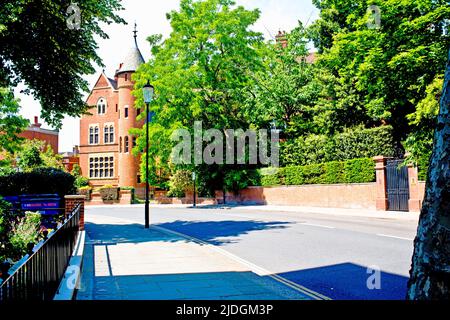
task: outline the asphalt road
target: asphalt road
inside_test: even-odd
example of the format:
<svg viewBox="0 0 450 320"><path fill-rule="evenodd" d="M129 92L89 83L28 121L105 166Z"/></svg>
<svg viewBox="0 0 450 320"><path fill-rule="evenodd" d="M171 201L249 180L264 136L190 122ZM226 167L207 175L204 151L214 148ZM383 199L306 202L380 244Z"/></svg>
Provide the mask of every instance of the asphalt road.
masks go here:
<svg viewBox="0 0 450 320"><path fill-rule="evenodd" d="M217 246L248 262L333 299L404 299L413 249L413 242L418 222L378 218L339 216L314 213L274 212L233 208L151 208L151 224L194 237ZM91 207L86 210L86 215L102 215L121 218L142 224L144 219L144 206L131 207Z"/></svg>

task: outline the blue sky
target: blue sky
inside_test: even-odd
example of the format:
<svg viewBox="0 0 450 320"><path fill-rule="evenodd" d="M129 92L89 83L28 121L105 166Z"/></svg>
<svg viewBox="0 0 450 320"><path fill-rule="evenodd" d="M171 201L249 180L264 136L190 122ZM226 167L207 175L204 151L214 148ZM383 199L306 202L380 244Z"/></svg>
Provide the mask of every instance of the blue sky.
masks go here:
<svg viewBox="0 0 450 320"><path fill-rule="evenodd" d="M145 40L148 35L155 34L163 34L166 38L170 33L170 26L166 18L166 13L179 7L179 0L150 1L134 0L122 0L125 10L119 14L128 22L128 25L105 25L104 30L109 34L110 39L99 41L98 55L104 60L106 74L112 77L114 72L132 44L132 31L135 20L138 25L138 42L145 59L150 58L149 46ZM312 0L236 0L237 4L242 5L248 9L259 8L261 12L261 19L255 24L254 30L262 32L268 40L276 35L279 30L289 31L296 26L298 19L305 24L317 18L319 12L312 4ZM59 142L59 152L71 151L73 146L79 144L79 119L67 118L63 120L63 127L60 133ZM22 109L21 114L32 121L34 116L40 115L40 104L28 96L20 95ZM97 74L84 77L92 86L103 68L97 67ZM16 89L16 95L21 88ZM50 128L45 123L43 127Z"/></svg>

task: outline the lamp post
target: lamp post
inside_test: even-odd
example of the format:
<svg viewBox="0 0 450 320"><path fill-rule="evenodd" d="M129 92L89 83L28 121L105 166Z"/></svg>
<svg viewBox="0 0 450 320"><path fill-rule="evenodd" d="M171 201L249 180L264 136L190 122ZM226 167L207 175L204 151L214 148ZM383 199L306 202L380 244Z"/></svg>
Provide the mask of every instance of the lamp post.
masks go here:
<svg viewBox="0 0 450 320"><path fill-rule="evenodd" d="M193 207L196 207L196 174L195 170L192 174L192 178L194 186L193 201Z"/></svg>
<svg viewBox="0 0 450 320"><path fill-rule="evenodd" d="M149 157L148 153L149 149L149 105L153 98L154 92L154 88L148 80L146 85L142 88L143 92L144 101L146 105L146 162L146 180L145 185L146 183L145 198L145 228L148 229L149 227L149 185L148 181L149 173L148 175L149 167Z"/></svg>

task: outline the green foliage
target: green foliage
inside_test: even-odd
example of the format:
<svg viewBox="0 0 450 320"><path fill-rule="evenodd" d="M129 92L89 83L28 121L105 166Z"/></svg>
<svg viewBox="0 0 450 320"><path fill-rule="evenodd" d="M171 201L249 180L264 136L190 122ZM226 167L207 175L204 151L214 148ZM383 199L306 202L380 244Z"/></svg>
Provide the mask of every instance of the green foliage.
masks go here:
<svg viewBox="0 0 450 320"><path fill-rule="evenodd" d="M392 125L394 141L397 146L414 130L406 120L407 115L415 112L418 105L427 95L427 88L437 76L443 75L450 41L448 30L450 14L450 8L447 0L400 1L394 0L379 1L363 0L314 0L314 4L320 9L320 16L309 29L312 39L321 53L318 65L323 71L324 78L320 81L327 90L321 95L320 106L320 115L327 127L338 126L334 129L341 130L355 119L366 126L386 124ZM381 24L379 28L368 28L367 23L371 13L367 9L370 4L376 4L381 12Z"/></svg>
<svg viewBox="0 0 450 320"><path fill-rule="evenodd" d="M282 180L282 176L280 173L280 169L278 168L263 168L258 170L257 174L259 175L260 179L259 183L258 183L257 179L253 185L270 186L275 186L280 185L284 182Z"/></svg>
<svg viewBox="0 0 450 320"><path fill-rule="evenodd" d="M34 213L26 213L24 218L20 218L13 222L11 232L9 236L9 241L11 246L11 250L8 254L12 257L18 259L26 254L27 254L27 248L30 243L36 244L38 242L39 232L41 222L41 218L40 214Z"/></svg>
<svg viewBox="0 0 450 320"><path fill-rule="evenodd" d="M9 153L13 153L18 150L23 139L17 136L29 125L29 121L19 115L20 108L19 103L15 98L14 100L13 92L9 89L3 88L0 81L0 153L4 151ZM0 37L1 39L1 32Z"/></svg>
<svg viewBox="0 0 450 320"><path fill-rule="evenodd" d="M171 177L169 183L169 188L168 197L184 197L186 192L192 192L194 188L192 177L192 172L187 170L177 170Z"/></svg>
<svg viewBox="0 0 450 320"><path fill-rule="evenodd" d="M72 176L76 177L75 178L75 185L78 189L89 186L89 179L81 175L81 167L77 164L75 164L71 172Z"/></svg>
<svg viewBox="0 0 450 320"><path fill-rule="evenodd" d="M342 176L343 182L348 183L362 183L371 182L375 181L375 171L374 166L375 168L374 160L367 158L363 158L361 159L355 159L349 160L344 162Z"/></svg>
<svg viewBox="0 0 450 320"><path fill-rule="evenodd" d="M35 139L36 140L25 140L22 144L19 150L14 153L16 154L9 156L15 161L17 161L17 165L21 171L28 172L40 167L53 168L63 170L64 168L62 161L62 157L58 154L54 153L50 145L48 145L43 141Z"/></svg>
<svg viewBox="0 0 450 320"><path fill-rule="evenodd" d="M160 37L154 36L149 39L152 46L153 59L141 66L134 76L136 81L135 92L137 108L144 106L140 88L149 80L155 87L155 98L150 107L155 114L149 129L150 135L149 165L151 176L145 178L145 154L141 166L142 179L153 185L161 183L159 172L163 172L162 176L169 175L172 171L185 168L172 168L170 159L171 151L175 144L170 138L176 129L185 128L192 132L194 121L202 121L205 129L216 128L220 130L227 128L249 128L249 121L243 115L242 103L253 82L252 72L261 68L261 57L256 50L262 43L262 35L250 29L259 17L259 10L248 11L229 0L208 0L200 1L182 0L179 10L170 12L167 16L172 28L171 36L158 45ZM215 166L199 165L196 171L205 171L201 179L210 179L205 183L210 187L222 179L226 171L234 169L229 166ZM138 136L135 154L145 151L145 128L132 130ZM194 170L192 166L186 169ZM144 112L140 117L145 118Z"/></svg>
<svg viewBox="0 0 450 320"><path fill-rule="evenodd" d="M230 191L237 193L238 191L246 188L249 186L255 185L258 180L257 171L253 170L247 170L231 170L226 173L224 179L224 186L225 190Z"/></svg>
<svg viewBox="0 0 450 320"><path fill-rule="evenodd" d="M10 204L0 199L0 263L8 259L12 259L14 261L18 261L23 255L27 253L26 250L29 243L37 243L39 235L39 230L41 219L41 215L34 213L26 213L24 216L16 212L12 212Z"/></svg>
<svg viewBox="0 0 450 320"><path fill-rule="evenodd" d="M77 5L81 12L81 22L79 30L71 30L67 25L67 20L71 18L72 13L67 12L70 2L66 1L36 1L8 0L2 2L0 9L0 87L7 87L14 86L23 81L29 89L26 93L30 93L39 100L42 107L42 116L47 123L59 127L64 114L75 116L80 116L86 109L83 92L88 92L88 82L82 78L84 74L91 74L95 72L93 64L102 65L102 61L96 52L98 39L108 37L101 29L101 24L120 23L125 22L114 13L122 9L120 1L116 0L94 0L78 1Z"/></svg>
<svg viewBox="0 0 450 320"><path fill-rule="evenodd" d="M376 156L382 155L387 157L391 157L395 154L393 137L392 132L392 127L388 126L383 126L369 129L359 128L355 128L351 130L347 130L340 134L335 135L326 160L337 160L341 161L350 159L361 158L370 158Z"/></svg>
<svg viewBox="0 0 450 320"><path fill-rule="evenodd" d="M13 196L27 194L57 194L62 197L66 195L75 194L76 190L75 185L75 178L70 174L58 169L50 168L38 168L28 172L22 172L16 173L6 176L0 176L0 195L5 196Z"/></svg>
<svg viewBox="0 0 450 320"><path fill-rule="evenodd" d="M316 184L360 183L375 182L375 165L373 160L368 158L355 159L344 161L335 161L319 164L314 164L303 166L291 166L278 169L276 168L266 168L258 170L259 180L261 186L293 185Z"/></svg>
<svg viewBox="0 0 450 320"><path fill-rule="evenodd" d="M437 121L436 121L439 110L439 103L441 96L443 84L443 78L439 76L426 88L426 97L417 104L416 111L408 116L410 123L414 130L403 143L404 147L410 154L407 159L408 162L412 162L418 165L419 173L419 179L423 181L426 180L429 162L433 148L433 136Z"/></svg>
<svg viewBox="0 0 450 320"><path fill-rule="evenodd" d="M341 161L358 158L371 158L379 155L388 156L394 156L395 152L392 134L392 127L388 126L383 126L369 129L359 127L345 130L345 132L336 134L332 137L328 137L324 135L309 135L305 137L301 136L295 139L288 140L281 144L280 161L283 166L302 165L316 164L333 161Z"/></svg>
<svg viewBox="0 0 450 320"><path fill-rule="evenodd" d="M281 149L280 152L280 162L282 166L297 165L305 165L326 162L330 155L328 151L331 141L324 135L316 135L312 134L307 136L300 136L297 138L288 140L280 144Z"/></svg>
<svg viewBox="0 0 450 320"><path fill-rule="evenodd" d="M9 240L9 234L11 230L12 224L10 223L12 220L12 215L10 211L11 206L8 202L4 201L0 198L0 263L10 257L9 253L10 249Z"/></svg>
<svg viewBox="0 0 450 320"><path fill-rule="evenodd" d="M258 52L263 59L263 68L254 74L255 82L254 87L249 87L246 103L245 113L253 124L259 127L267 128L272 124L276 124L278 128L283 128L285 133L289 136L294 136L315 130L313 121L314 111L313 107L320 91L314 75L316 67L305 60L308 55L308 43L306 31L300 22L299 26L286 35L287 45L275 44L271 42L260 46Z"/></svg>

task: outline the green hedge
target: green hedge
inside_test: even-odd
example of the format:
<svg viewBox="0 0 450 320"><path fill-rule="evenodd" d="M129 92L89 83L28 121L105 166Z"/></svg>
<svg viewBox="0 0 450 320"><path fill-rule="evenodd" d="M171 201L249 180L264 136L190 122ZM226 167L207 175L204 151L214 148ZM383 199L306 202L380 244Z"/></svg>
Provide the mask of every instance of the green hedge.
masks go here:
<svg viewBox="0 0 450 320"><path fill-rule="evenodd" d="M316 184L328 184L351 183L367 183L375 181L375 164L373 160L369 158L363 158L359 159L354 159L340 162L336 161L319 164L315 164L303 166L292 166L278 169L276 168L268 168L258 170L261 186L293 185Z"/></svg>
<svg viewBox="0 0 450 320"><path fill-rule="evenodd" d="M390 157L395 153L391 126L383 126L375 128L367 129L359 127L353 128L330 137L323 135L310 135L286 141L281 144L280 157L281 166L301 166L328 162L333 161L342 161L360 158L370 158L381 155Z"/></svg>
<svg viewBox="0 0 450 320"><path fill-rule="evenodd" d="M68 173L58 169L50 168L39 168L29 172L24 173L22 172L4 176L0 176L0 196L13 196L27 194L57 194L61 196L72 194L76 194L75 181L75 177Z"/></svg>

